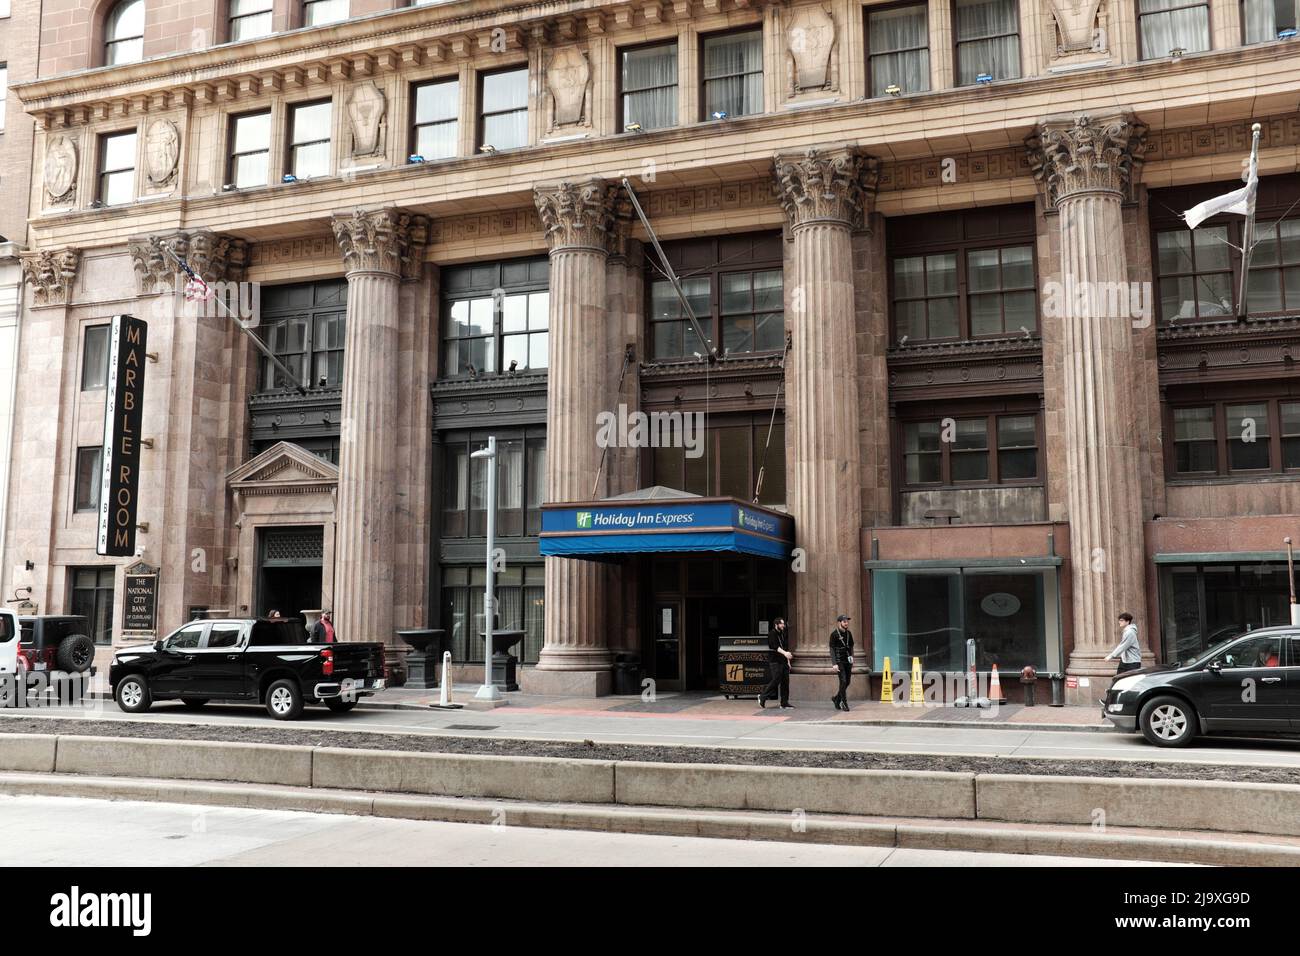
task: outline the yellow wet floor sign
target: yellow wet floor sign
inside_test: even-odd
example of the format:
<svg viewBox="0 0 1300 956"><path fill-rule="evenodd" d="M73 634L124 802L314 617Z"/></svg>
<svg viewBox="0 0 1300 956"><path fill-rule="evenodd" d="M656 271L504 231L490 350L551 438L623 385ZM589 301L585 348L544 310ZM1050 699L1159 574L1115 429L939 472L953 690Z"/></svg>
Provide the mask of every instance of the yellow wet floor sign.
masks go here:
<svg viewBox="0 0 1300 956"><path fill-rule="evenodd" d="M881 702L893 703L893 696L891 663L889 657L885 657L883 664Z"/></svg>
<svg viewBox="0 0 1300 956"><path fill-rule="evenodd" d="M922 675L919 657L913 657L909 701L911 703L923 703L922 684Z"/></svg>

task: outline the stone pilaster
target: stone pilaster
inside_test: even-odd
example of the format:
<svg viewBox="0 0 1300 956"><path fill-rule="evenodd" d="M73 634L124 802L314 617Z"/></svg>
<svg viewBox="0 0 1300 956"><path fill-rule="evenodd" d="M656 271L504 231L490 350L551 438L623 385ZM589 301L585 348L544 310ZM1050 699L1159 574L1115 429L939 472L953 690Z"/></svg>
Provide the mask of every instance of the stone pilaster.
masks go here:
<svg viewBox="0 0 1300 956"><path fill-rule="evenodd" d="M421 252L427 240L427 218L392 207L333 216L332 227L344 261L348 283L334 582L335 621L341 640L394 642L396 477L396 433L400 418L393 369L398 361L400 315L399 286L403 278L417 278L422 272Z"/></svg>
<svg viewBox="0 0 1300 956"><path fill-rule="evenodd" d="M1047 208L1059 216L1063 311L1059 363L1063 373L1066 500L1069 520L1073 602L1073 648L1066 671L1071 675L1094 677L1112 674L1116 664L1101 660L1118 639L1116 616L1127 609L1142 623L1146 621L1140 441L1133 389L1135 362L1131 315L1108 315L1108 303L1116 300L1106 292L1128 282L1121 206L1132 196L1140 175L1146 129L1126 113L1097 118L1084 115L1044 120L1028 144L1035 173L1043 187ZM1080 695L1094 700L1099 694L1091 686Z"/></svg>
<svg viewBox="0 0 1300 956"><path fill-rule="evenodd" d="M853 231L862 227L874 196L877 161L845 146L775 157L775 169L793 248L793 281L787 281L787 320L792 346L786 363L787 393L788 503L795 520L797 548L802 549L802 571L793 574L796 646L793 667L797 696L830 695L834 690L827 640L838 613L850 614L860 647L867 628L861 617L862 563L860 549L862 506L852 244ZM862 697L867 682L859 680L851 690ZM859 670L866 666L865 655L859 654Z"/></svg>
<svg viewBox="0 0 1300 956"><path fill-rule="evenodd" d="M595 441L597 414L608 407L607 392L613 389L606 361L609 345L607 314L607 259L621 241L617 185L599 180L536 188L535 199L550 252L547 502L590 501L600 468L601 450ZM597 695L610 692L612 658L606 629L609 571L602 563L577 559L546 557L544 641L537 666L526 677L527 691ZM594 497L602 497L609 473L604 474Z"/></svg>

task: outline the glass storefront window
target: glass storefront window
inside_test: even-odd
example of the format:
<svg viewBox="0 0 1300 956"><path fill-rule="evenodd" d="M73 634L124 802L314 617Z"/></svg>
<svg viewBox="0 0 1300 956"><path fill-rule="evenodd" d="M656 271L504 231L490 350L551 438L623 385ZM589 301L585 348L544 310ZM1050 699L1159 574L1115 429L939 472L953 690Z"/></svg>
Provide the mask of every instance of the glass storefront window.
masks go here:
<svg viewBox="0 0 1300 956"><path fill-rule="evenodd" d="M481 635L484 628L483 602L486 571L483 566L443 566L442 585L442 617L440 626L449 632L453 659L459 662L482 662L485 643ZM498 573L494 585L494 593L497 603L497 630L526 630L524 641L512 651L524 663L536 663L543 642L544 570L543 565L514 565Z"/></svg>
<svg viewBox="0 0 1300 956"><path fill-rule="evenodd" d="M977 667L984 672L996 663L1003 674L1011 674L1028 664L1044 671L1061 668L1057 605L1056 569L955 569L879 570L872 571L874 669L881 670L886 656L895 672L909 671L913 657L919 659L923 671L959 672L965 669L965 640L973 637L977 643Z"/></svg>
<svg viewBox="0 0 1300 956"><path fill-rule="evenodd" d="M1163 657L1165 663L1185 663L1224 639L1259 628L1289 623L1289 592L1285 562L1264 562L1191 565L1162 565L1160 569Z"/></svg>

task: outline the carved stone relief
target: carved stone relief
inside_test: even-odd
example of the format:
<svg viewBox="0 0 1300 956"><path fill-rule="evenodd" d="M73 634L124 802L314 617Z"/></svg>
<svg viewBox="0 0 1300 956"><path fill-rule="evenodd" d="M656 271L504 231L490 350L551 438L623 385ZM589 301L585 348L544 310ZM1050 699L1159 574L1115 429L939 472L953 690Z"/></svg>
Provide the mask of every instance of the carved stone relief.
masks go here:
<svg viewBox="0 0 1300 956"><path fill-rule="evenodd" d="M385 151L387 126L386 117L386 96L375 82L369 81L355 86L349 94L347 112L352 138L352 150L351 155L355 158L379 155Z"/></svg>
<svg viewBox="0 0 1300 956"><path fill-rule="evenodd" d="M788 95L792 97L807 91L834 91L838 89L838 60L835 54L837 42L835 21L828 9L817 3L796 8L790 17L786 31Z"/></svg>
<svg viewBox="0 0 1300 956"><path fill-rule="evenodd" d="M74 140L69 136L58 134L47 138L43 172L46 194L50 204L70 203L74 201L78 162L77 146Z"/></svg>
<svg viewBox="0 0 1300 956"><path fill-rule="evenodd" d="M546 88L552 100L552 128L585 125L590 124L589 111L591 80L591 71L587 53L574 46L569 46L556 51L551 57L546 70Z"/></svg>
<svg viewBox="0 0 1300 956"><path fill-rule="evenodd" d="M150 123L145 133L145 159L148 182L155 187L163 187L175 182L180 148L180 138L178 129L175 123L166 119L158 119Z"/></svg>

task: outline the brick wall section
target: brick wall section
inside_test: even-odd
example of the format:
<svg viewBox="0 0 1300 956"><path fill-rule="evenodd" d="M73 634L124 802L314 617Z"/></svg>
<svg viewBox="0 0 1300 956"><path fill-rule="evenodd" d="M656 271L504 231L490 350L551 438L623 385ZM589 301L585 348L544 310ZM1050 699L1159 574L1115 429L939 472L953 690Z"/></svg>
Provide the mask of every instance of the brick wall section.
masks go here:
<svg viewBox="0 0 1300 956"><path fill-rule="evenodd" d="M26 243L27 206L33 154L34 123L24 112L19 98L10 92L5 101L4 132L0 139L0 235L10 241ZM38 26L42 0L11 0L11 17L0 21L0 61L8 66L8 87L36 78Z"/></svg>

